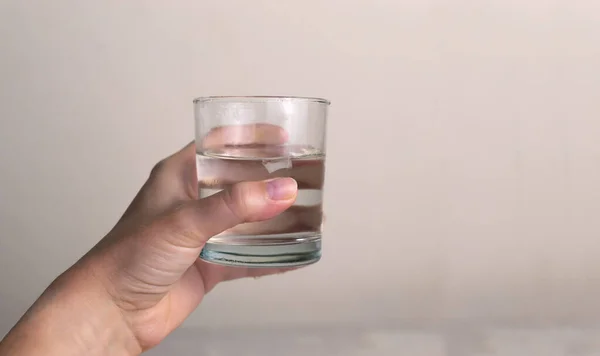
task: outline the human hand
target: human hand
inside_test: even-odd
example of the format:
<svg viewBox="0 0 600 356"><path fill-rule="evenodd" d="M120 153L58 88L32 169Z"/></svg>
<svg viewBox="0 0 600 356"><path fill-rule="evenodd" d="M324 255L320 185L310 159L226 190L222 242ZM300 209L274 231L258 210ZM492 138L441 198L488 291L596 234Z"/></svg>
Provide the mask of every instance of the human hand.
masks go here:
<svg viewBox="0 0 600 356"><path fill-rule="evenodd" d="M251 181L235 184L220 193L198 200L198 182L195 165L195 145L191 144L154 166L149 178L115 227L87 254L53 283L0 345L0 356L17 350L19 355L33 355L41 349L45 355L93 354L137 354L156 345L178 326L197 306L205 295L220 282L245 277L255 277L287 271L271 267L267 269L228 267L206 263L197 257L208 238L228 229L254 226L239 224L270 219L285 211L295 202L298 187L295 180L285 177L267 181ZM275 230L278 223L287 226L292 222L305 221L320 224L311 214L291 214L288 210L286 219L272 219ZM278 132L285 141L285 136L282 130L269 125L252 128L252 138L274 138ZM216 131L202 143L223 142L237 144L236 140L248 139L242 135L227 135L225 131ZM101 345L112 348L109 352Z"/></svg>

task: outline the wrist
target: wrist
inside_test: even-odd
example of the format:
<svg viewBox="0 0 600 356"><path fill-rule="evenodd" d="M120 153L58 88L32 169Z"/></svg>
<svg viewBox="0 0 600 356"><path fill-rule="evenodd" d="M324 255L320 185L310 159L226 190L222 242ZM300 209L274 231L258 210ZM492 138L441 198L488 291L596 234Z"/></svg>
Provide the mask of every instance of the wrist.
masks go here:
<svg viewBox="0 0 600 356"><path fill-rule="evenodd" d="M111 355L124 356L139 355L141 351L140 346L120 310L99 284L95 283L94 278L79 270L71 270L53 282L0 344L0 356L59 355L63 356L74 355Z"/></svg>

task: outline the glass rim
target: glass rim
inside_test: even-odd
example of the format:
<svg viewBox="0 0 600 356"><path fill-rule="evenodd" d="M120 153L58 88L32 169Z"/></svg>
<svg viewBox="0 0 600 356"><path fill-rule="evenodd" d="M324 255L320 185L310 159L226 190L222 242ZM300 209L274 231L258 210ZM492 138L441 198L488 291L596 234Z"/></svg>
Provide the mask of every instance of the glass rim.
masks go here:
<svg viewBox="0 0 600 356"><path fill-rule="evenodd" d="M238 102L259 102L278 101L285 100L305 102L311 102L324 104L329 105L332 103L328 100L323 98L313 97L289 96L260 96L203 96L194 98L193 103L222 102L229 102L233 103Z"/></svg>

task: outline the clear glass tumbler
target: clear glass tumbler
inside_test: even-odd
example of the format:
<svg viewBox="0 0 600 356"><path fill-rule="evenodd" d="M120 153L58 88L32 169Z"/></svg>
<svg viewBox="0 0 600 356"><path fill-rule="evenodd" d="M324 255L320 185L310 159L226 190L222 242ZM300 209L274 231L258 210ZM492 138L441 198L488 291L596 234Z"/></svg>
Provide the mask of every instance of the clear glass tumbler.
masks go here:
<svg viewBox="0 0 600 356"><path fill-rule="evenodd" d="M241 181L258 181L278 177L292 177L297 181L299 190L294 205L279 215L269 220L242 224L213 237L207 242L200 255L203 260L230 266L279 267L307 265L318 261L321 256L322 201L325 169L326 123L329 101L317 98L252 96L248 97L204 97L195 99L196 157L199 198L204 198Z"/></svg>

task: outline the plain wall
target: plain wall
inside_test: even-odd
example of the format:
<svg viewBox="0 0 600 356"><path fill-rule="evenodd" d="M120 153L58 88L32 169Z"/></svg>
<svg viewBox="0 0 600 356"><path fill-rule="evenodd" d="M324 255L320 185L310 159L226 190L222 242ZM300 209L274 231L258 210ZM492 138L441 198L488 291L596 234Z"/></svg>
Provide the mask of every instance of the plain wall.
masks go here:
<svg viewBox="0 0 600 356"><path fill-rule="evenodd" d="M258 94L322 96L332 100L329 132L324 257L320 263L289 275L223 284L212 293L185 325L218 327L319 323L363 323L394 319L410 320L491 319L531 321L592 320L600 316L600 7L597 1L470 1L466 0L390 1L158 1L50 1L6 0L0 2L0 333L5 333L54 277L81 256L111 228L148 175L153 164L193 139L193 96Z"/></svg>

